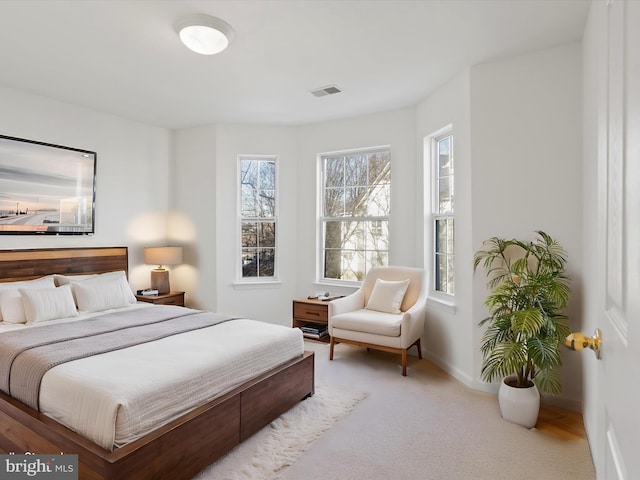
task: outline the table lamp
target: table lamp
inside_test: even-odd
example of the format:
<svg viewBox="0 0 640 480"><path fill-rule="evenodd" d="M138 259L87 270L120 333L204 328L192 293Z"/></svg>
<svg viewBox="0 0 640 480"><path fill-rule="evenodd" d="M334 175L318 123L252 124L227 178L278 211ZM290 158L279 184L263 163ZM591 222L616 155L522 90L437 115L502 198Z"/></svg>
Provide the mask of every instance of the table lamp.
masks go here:
<svg viewBox="0 0 640 480"><path fill-rule="evenodd" d="M182 263L182 247L149 247L144 249L144 260L145 264L154 264L159 266L151 271L150 282L150 288L158 291L158 294L165 294L170 292L169 272L162 266L167 265L173 265Z"/></svg>

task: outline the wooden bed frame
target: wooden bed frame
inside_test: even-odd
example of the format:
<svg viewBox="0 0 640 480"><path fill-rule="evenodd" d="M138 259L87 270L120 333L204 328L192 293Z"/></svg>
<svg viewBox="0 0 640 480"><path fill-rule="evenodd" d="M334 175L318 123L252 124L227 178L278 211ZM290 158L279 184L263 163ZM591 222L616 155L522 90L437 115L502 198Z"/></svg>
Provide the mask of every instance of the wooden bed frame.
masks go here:
<svg viewBox="0 0 640 480"><path fill-rule="evenodd" d="M241 385L232 391L188 413L139 439L111 452L107 451L55 421L0 392L0 453L78 454L80 479L189 479L303 399L314 394L314 352L305 352L301 358L293 360ZM66 274L86 274L122 270L128 271L127 247L106 247L102 248L74 248L0 251L0 282L26 280L53 273Z"/></svg>

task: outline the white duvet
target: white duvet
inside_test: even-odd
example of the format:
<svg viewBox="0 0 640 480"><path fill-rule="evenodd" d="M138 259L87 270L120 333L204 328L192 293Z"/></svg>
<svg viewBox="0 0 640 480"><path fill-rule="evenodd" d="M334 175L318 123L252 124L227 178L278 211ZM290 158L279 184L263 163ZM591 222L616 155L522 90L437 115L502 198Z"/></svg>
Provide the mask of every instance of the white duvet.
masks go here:
<svg viewBox="0 0 640 480"><path fill-rule="evenodd" d="M304 344L300 330L247 319L239 319L124 349L66 363L52 368L43 377L39 399L41 412L56 420L108 450L121 446L138 438L254 377L303 354Z"/></svg>

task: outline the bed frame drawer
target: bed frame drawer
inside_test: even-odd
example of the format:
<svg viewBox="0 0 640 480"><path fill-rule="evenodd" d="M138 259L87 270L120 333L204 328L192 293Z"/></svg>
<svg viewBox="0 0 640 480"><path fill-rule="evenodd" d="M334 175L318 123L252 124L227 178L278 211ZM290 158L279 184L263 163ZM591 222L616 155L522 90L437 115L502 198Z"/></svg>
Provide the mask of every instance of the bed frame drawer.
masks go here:
<svg viewBox="0 0 640 480"><path fill-rule="evenodd" d="M315 392L314 371L314 356L312 352L305 352L302 360L297 362L289 368L267 374L260 382L246 389L241 396L241 423L240 442L245 440L295 405L301 400L310 396Z"/></svg>

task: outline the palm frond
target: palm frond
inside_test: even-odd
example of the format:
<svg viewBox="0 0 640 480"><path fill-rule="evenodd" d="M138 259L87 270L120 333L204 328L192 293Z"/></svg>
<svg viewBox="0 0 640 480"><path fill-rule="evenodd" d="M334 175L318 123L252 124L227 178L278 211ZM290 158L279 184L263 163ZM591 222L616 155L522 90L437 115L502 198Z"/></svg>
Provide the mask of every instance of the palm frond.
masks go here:
<svg viewBox="0 0 640 480"><path fill-rule="evenodd" d="M482 378L488 382L502 376L517 374L522 385L534 378L541 392L556 393L560 391L560 380L555 368L561 365L560 345L570 331L567 316L560 312L567 306L571 292L570 279L565 273L567 253L559 243L543 231L537 231L537 237L532 243L515 239L509 240L493 237L485 241L474 256L474 270L483 265L491 292L484 301L490 315L478 323L485 329L482 336L480 349L483 355Z"/></svg>
<svg viewBox="0 0 640 480"><path fill-rule="evenodd" d="M555 368L561 365L561 355L559 350L557 347L557 340L553 336L543 337L539 336L528 340L527 345L527 354L535 364L541 366L541 370Z"/></svg>
<svg viewBox="0 0 640 480"><path fill-rule="evenodd" d="M485 359L481 372L482 379L490 382L495 379L504 377L516 373L519 367L527 361L527 357L526 352L518 342L504 342L497 344Z"/></svg>
<svg viewBox="0 0 640 480"><path fill-rule="evenodd" d="M539 391L555 395L559 394L561 391L561 380L559 374L556 370L540 370L534 379L534 382Z"/></svg>
<svg viewBox="0 0 640 480"><path fill-rule="evenodd" d="M532 337L539 333L544 322L544 318L540 311L534 308L530 308L525 310L514 311L511 317L511 329L517 334L521 334L527 337Z"/></svg>

